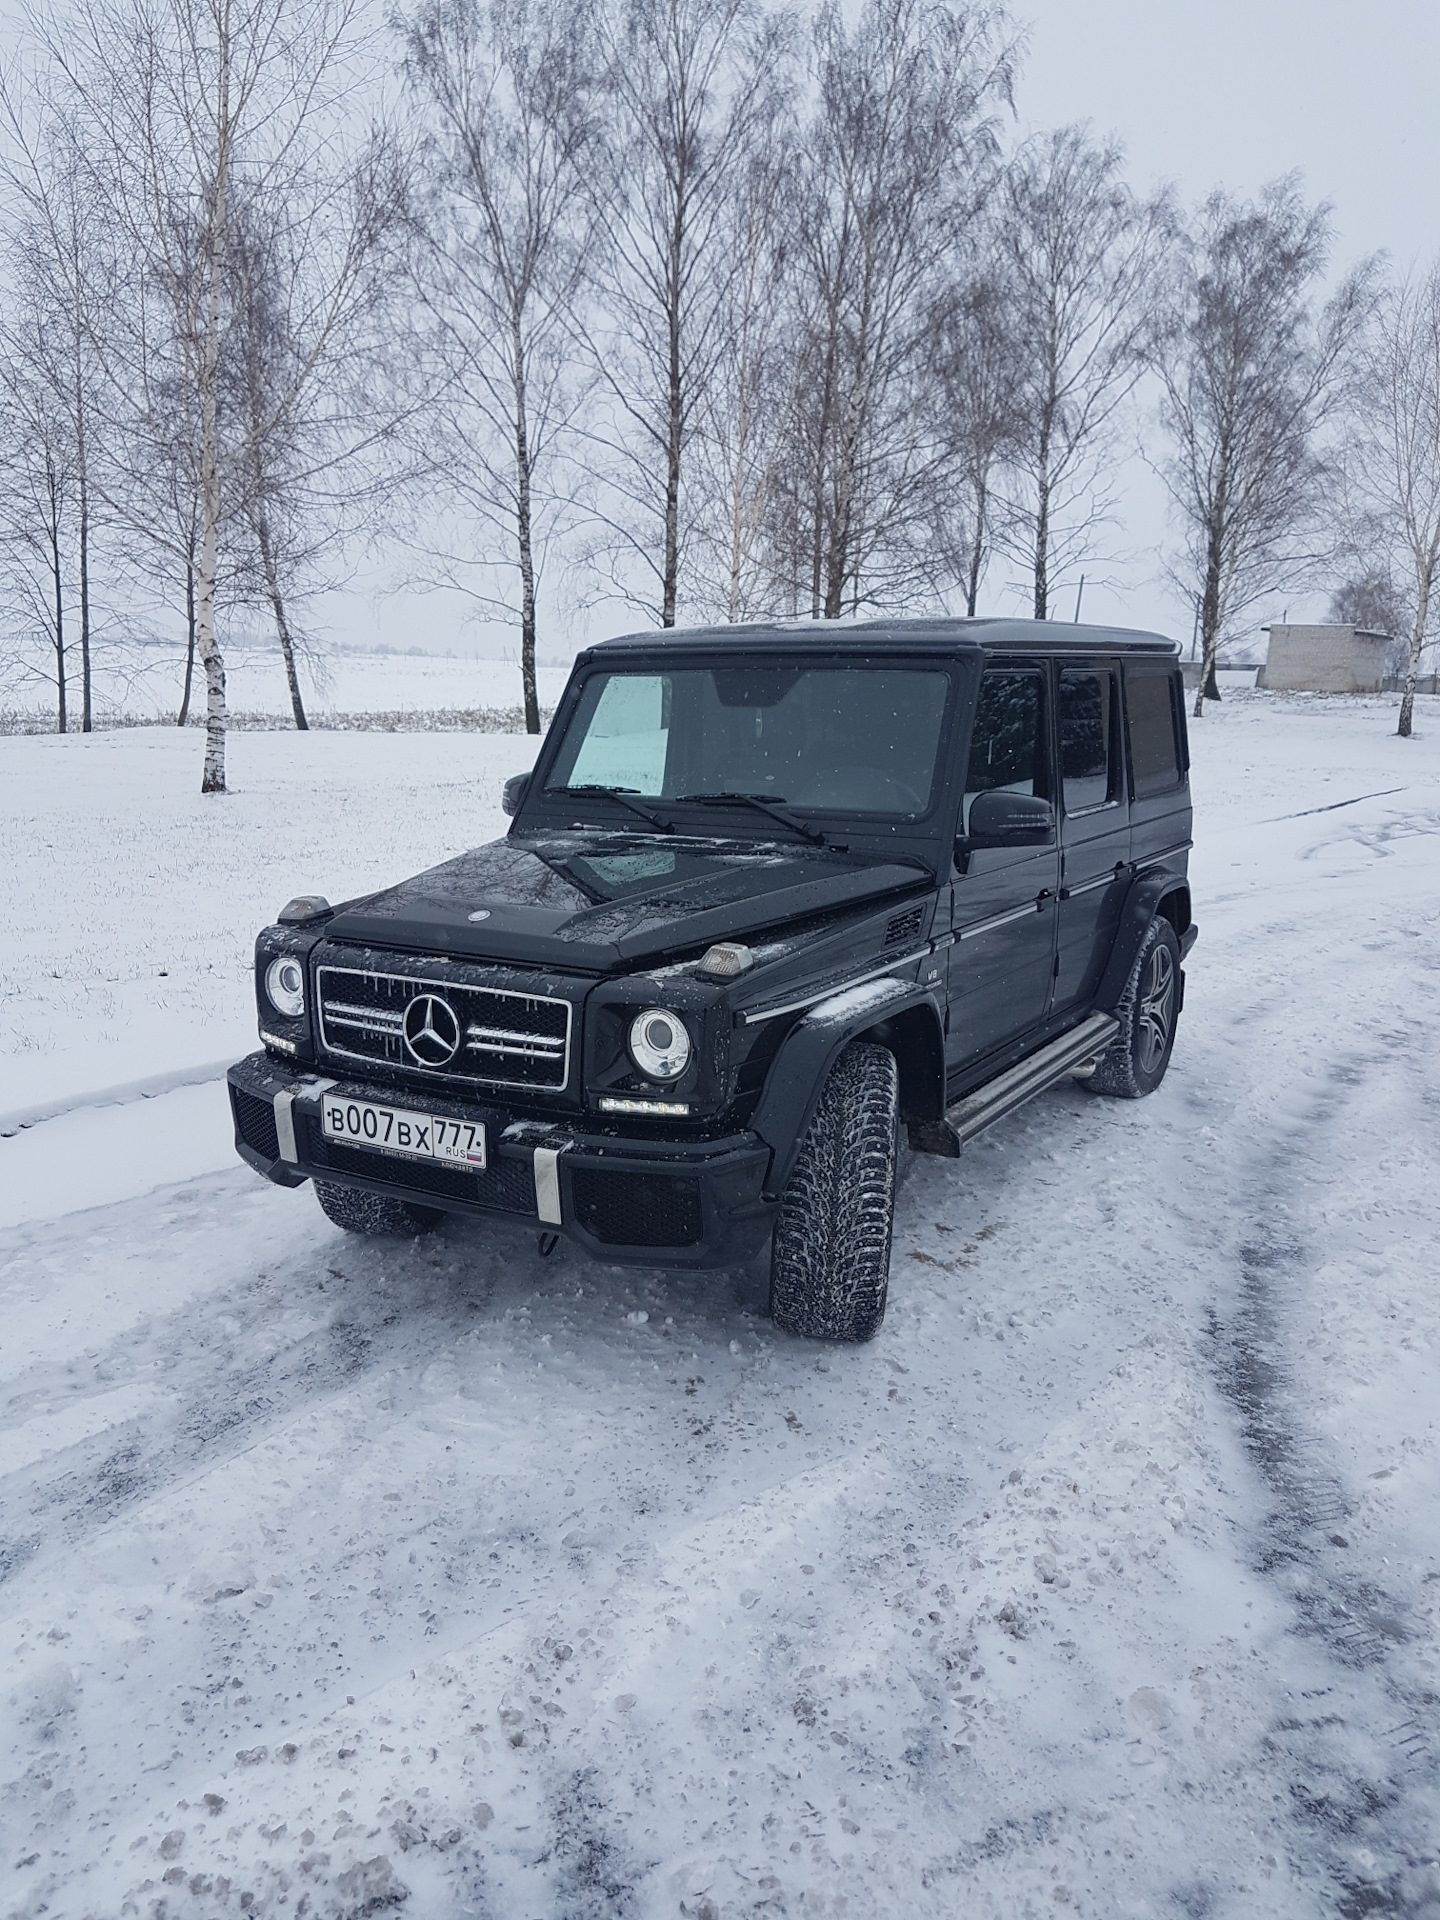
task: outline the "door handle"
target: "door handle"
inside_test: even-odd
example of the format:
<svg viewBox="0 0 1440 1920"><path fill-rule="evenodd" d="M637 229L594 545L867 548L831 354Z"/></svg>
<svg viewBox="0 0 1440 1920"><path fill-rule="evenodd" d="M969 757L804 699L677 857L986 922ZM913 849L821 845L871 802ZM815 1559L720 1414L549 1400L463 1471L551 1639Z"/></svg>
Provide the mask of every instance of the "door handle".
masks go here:
<svg viewBox="0 0 1440 1920"><path fill-rule="evenodd" d="M1037 910L1043 910L1044 901L1052 897L1051 890L1047 888L1042 888L1036 897L1036 904Z"/></svg>

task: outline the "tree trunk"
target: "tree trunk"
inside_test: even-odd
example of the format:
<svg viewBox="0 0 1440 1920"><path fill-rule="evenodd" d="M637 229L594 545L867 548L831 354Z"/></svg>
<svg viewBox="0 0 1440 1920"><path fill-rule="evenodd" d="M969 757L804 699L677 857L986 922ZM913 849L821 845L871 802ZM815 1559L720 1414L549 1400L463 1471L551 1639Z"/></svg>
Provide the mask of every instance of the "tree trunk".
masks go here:
<svg viewBox="0 0 1440 1920"><path fill-rule="evenodd" d="M1428 606L1434 580L1435 566L1427 563L1419 572L1416 609L1397 729L1398 737L1409 738L1412 734L1414 702L1420 663L1425 643L1428 623Z"/></svg>
<svg viewBox="0 0 1440 1920"><path fill-rule="evenodd" d="M1224 508L1220 507L1213 512L1207 539L1206 564L1200 608L1200 632L1202 640L1202 661L1193 712L1195 718L1203 717L1205 699L1221 699L1215 664L1222 621L1221 596L1223 557Z"/></svg>
<svg viewBox="0 0 1440 1920"><path fill-rule="evenodd" d="M1038 489L1035 548L1034 599L1034 616L1036 620L1046 620L1048 616L1048 531L1050 496L1049 480L1047 475L1042 477Z"/></svg>
<svg viewBox="0 0 1440 1920"><path fill-rule="evenodd" d="M512 341L515 418L516 492L516 525L522 596L521 669L526 732L533 735L541 732L536 675L536 601L532 535L531 468L528 437L527 370L519 313L513 320ZM673 589L670 598L671 616L664 624L674 625Z"/></svg>
<svg viewBox="0 0 1440 1920"><path fill-rule="evenodd" d="M678 559L678 518L683 426L683 392L681 362L681 259L685 219L684 202L685 189L683 180L677 189L677 203L672 225L667 281L668 369L666 439L666 480L664 513L661 615L662 627L673 628L676 622Z"/></svg>
<svg viewBox="0 0 1440 1920"><path fill-rule="evenodd" d="M50 543L51 547L54 612L54 643L56 659L57 691L57 731L63 736L68 730L63 591L59 538L58 505L52 484L52 521Z"/></svg>
<svg viewBox="0 0 1440 1920"><path fill-rule="evenodd" d="M291 634L288 625L282 593L277 580L271 573L268 590L284 662L293 715L297 731L309 731L308 721L303 704Z"/></svg>
<svg viewBox="0 0 1440 1920"><path fill-rule="evenodd" d="M216 163L204 248L203 337L198 369L200 541L196 577L196 641L206 680L206 742L202 774L201 794L224 793L227 714L224 662L215 627L215 591L218 572L222 495L221 452L218 389L220 375L221 279L227 205L229 148L223 132ZM228 71L221 78L228 105ZM223 47L222 62L229 50Z"/></svg>
<svg viewBox="0 0 1440 1920"><path fill-rule="evenodd" d="M1203 717L1205 699L1221 700L1215 664L1218 647L1218 632L1212 628L1203 630L1202 662L1193 711L1193 718Z"/></svg>
<svg viewBox="0 0 1440 1920"><path fill-rule="evenodd" d="M978 587L983 565L985 524L988 507L988 487L983 479L976 483L975 514L975 531L970 557L966 590L966 614L973 619L976 615L978 596Z"/></svg>
<svg viewBox="0 0 1440 1920"><path fill-rule="evenodd" d="M300 731L309 730L299 683L292 637L288 624L282 589L275 561L268 517L261 485L259 437L253 443L257 505L255 509L254 522L259 547L266 594L272 609L283 659L296 729Z"/></svg>
<svg viewBox="0 0 1440 1920"><path fill-rule="evenodd" d="M79 482L79 601L82 665L82 731L89 734L93 729L89 573L89 511L88 486L82 453Z"/></svg>
<svg viewBox="0 0 1440 1920"><path fill-rule="evenodd" d="M215 630L215 587L218 568L220 501L217 447L215 443L215 406L213 392L207 398L206 409L212 417L208 434L202 432L202 527L196 581L196 641L206 680L206 742L202 776L201 794L220 794L226 791L225 762L227 714L224 661Z"/></svg>
<svg viewBox="0 0 1440 1920"><path fill-rule="evenodd" d="M183 690L177 723L181 729L187 725L191 698L196 647L196 617L195 578L192 541L186 564L187 650Z"/></svg>
<svg viewBox="0 0 1440 1920"><path fill-rule="evenodd" d="M851 569L850 537L854 522L854 443L848 430L840 446L837 467L833 522L831 527L826 569L824 613L826 619L838 619L843 613L846 581Z"/></svg>

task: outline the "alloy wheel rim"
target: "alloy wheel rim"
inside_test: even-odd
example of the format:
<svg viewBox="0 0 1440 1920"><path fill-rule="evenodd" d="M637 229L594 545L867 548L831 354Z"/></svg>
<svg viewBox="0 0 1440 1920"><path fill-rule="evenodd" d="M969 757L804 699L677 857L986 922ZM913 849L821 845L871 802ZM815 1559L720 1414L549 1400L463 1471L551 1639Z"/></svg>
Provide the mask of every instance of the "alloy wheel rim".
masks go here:
<svg viewBox="0 0 1440 1920"><path fill-rule="evenodd" d="M1138 1063L1144 1073L1153 1073L1164 1059L1171 1041L1175 990L1175 970L1173 958L1167 945L1159 943L1151 954L1146 969L1137 1012L1137 1045Z"/></svg>

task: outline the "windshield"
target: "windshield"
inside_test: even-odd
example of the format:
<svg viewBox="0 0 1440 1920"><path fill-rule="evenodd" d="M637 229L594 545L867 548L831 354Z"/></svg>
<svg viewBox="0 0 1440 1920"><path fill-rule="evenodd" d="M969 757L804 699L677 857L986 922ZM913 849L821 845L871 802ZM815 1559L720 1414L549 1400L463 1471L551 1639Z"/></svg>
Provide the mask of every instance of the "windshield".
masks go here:
<svg viewBox="0 0 1440 1920"><path fill-rule="evenodd" d="M920 816L930 807L950 676L944 670L899 666L744 664L598 672L588 677L548 778L549 791L608 788L663 802L743 795L798 809L899 818Z"/></svg>

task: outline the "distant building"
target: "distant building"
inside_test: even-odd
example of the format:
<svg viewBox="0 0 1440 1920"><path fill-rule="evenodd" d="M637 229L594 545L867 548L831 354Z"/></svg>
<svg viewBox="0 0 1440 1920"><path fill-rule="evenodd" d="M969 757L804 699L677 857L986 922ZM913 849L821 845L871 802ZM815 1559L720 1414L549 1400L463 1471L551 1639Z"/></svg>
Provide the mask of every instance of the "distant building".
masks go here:
<svg viewBox="0 0 1440 1920"><path fill-rule="evenodd" d="M1258 683L1268 689L1356 694L1380 691L1385 677L1389 636L1348 624L1270 625L1267 659Z"/></svg>

